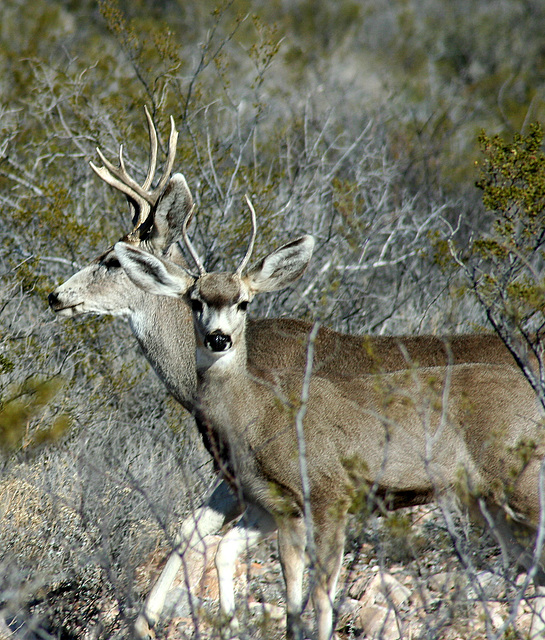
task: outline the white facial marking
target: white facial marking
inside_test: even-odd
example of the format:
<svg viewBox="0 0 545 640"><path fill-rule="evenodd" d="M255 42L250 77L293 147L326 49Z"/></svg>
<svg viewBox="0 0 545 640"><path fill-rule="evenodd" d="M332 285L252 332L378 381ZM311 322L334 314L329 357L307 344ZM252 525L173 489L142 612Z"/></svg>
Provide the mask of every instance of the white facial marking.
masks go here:
<svg viewBox="0 0 545 640"><path fill-rule="evenodd" d="M192 310L196 336L197 352L196 357L198 369L202 371L211 367L218 370L230 367L234 359L243 336L246 317L246 309L250 298L247 289L239 277L232 274L208 274L198 279L189 295Z"/></svg>

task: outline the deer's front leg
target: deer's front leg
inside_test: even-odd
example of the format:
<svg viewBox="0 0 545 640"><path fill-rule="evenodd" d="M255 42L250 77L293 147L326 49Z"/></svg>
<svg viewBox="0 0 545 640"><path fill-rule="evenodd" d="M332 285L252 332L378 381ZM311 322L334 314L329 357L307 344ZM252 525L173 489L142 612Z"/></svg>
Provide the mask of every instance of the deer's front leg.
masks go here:
<svg viewBox="0 0 545 640"><path fill-rule="evenodd" d="M314 574L314 584L312 596L316 617L317 636L318 640L333 640L334 636L333 620L333 606L336 594L338 580L341 568L344 550L346 519L346 513L338 512L333 519L327 516L333 511L331 507L323 510L321 514L315 520L314 539L315 543Z"/></svg>
<svg viewBox="0 0 545 640"><path fill-rule="evenodd" d="M237 635L239 626L235 614L234 577L236 560L244 550L251 547L264 537L270 534L276 530L276 523L270 514L255 505L249 505L239 522L224 536L217 549L215 561L219 581L220 613L224 626L223 637L233 637Z"/></svg>
<svg viewBox="0 0 545 640"><path fill-rule="evenodd" d="M175 545L167 560L165 566L147 598L142 611L135 622L134 629L137 638L144 640L155 637L151 628L156 624L163 609L167 595L177 574L183 563L183 555L188 548L205 555L206 549L205 536L219 532L222 527L241 514L241 505L226 483L220 482L201 506L193 512L183 521L180 533L175 540Z"/></svg>
<svg viewBox="0 0 545 640"><path fill-rule="evenodd" d="M278 548L284 578L286 586L287 628L286 635L288 640L303 640L304 636L301 617L303 604L303 578L305 563L306 535L305 524L303 518L283 517L278 522Z"/></svg>

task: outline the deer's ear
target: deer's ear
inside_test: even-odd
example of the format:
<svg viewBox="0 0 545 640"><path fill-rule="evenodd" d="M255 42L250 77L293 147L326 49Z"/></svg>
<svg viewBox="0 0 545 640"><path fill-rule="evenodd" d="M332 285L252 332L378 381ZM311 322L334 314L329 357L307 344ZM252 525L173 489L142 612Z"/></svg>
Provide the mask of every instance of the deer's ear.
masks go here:
<svg viewBox="0 0 545 640"><path fill-rule="evenodd" d="M182 297L194 281L193 277L182 268L170 262L164 261L149 253L124 242L118 242L115 246L115 251L120 263L130 280L140 288L149 293L174 297Z"/></svg>
<svg viewBox="0 0 545 640"><path fill-rule="evenodd" d="M176 173L171 178L164 192L156 206L154 214L154 224L151 234L151 241L157 250L165 252L171 245L182 237L183 222L193 207L193 199L185 178L182 173Z"/></svg>
<svg viewBox="0 0 545 640"><path fill-rule="evenodd" d="M245 282L254 294L279 290L296 281L304 272L310 261L315 243L312 236L306 235L281 247L267 256L244 277Z"/></svg>

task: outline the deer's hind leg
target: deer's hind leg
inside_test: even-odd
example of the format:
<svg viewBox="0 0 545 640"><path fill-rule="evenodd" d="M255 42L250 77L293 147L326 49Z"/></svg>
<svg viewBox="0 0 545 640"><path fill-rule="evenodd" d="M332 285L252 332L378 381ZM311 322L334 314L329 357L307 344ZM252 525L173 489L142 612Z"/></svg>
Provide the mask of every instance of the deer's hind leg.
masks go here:
<svg viewBox="0 0 545 640"><path fill-rule="evenodd" d="M521 519L517 520L513 515L507 513L503 507L487 499L480 498L470 504L470 515L492 533L501 549L505 565L511 564L515 565L523 572L534 571L534 581L537 586L545 587L545 569L543 551L537 560L534 553L534 545L536 534L535 528Z"/></svg>
<svg viewBox="0 0 545 640"><path fill-rule="evenodd" d="M536 596L532 603L533 607L533 614L530 633L531 638L545 638L545 569L543 548L537 554L535 547L537 533L535 527L523 521L517 521L512 517L508 517L503 507L482 498L477 501L478 507L471 510L473 517L478 509L479 519L484 522L498 542L505 562L513 563L522 571L528 573L533 571L533 580L536 590Z"/></svg>

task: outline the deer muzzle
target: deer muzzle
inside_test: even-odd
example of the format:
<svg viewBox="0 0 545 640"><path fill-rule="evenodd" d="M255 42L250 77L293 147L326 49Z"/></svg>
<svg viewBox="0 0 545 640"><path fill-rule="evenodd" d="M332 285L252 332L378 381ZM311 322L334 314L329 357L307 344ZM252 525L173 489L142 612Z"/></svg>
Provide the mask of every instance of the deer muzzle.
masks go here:
<svg viewBox="0 0 545 640"><path fill-rule="evenodd" d="M214 352L221 352L229 350L232 346L232 340L230 336L224 334L220 331L215 331L205 336L204 343L206 348Z"/></svg>

